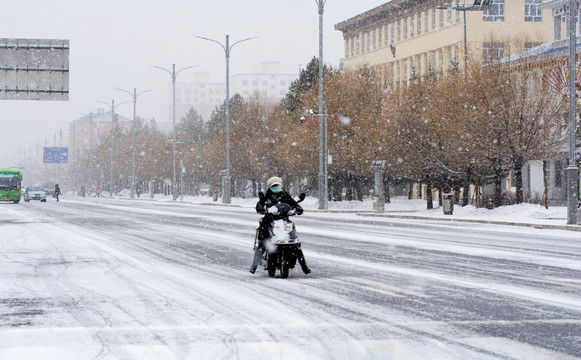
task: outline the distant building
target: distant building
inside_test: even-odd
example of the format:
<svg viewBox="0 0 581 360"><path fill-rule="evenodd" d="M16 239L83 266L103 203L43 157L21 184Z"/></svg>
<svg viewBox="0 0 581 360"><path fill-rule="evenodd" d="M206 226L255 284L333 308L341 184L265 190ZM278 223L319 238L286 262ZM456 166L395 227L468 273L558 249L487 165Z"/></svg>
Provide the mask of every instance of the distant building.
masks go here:
<svg viewBox="0 0 581 360"><path fill-rule="evenodd" d="M210 82L210 73L195 73L191 82L176 82L176 122L183 118L191 108L194 108L205 122L209 119L212 112L215 108L224 102L226 94L226 87L225 83L214 83ZM168 85L168 121L172 123L172 84Z"/></svg>
<svg viewBox="0 0 581 360"><path fill-rule="evenodd" d="M106 112L101 108L95 113L91 113L83 116L73 121L70 125L68 143L70 156L79 155L89 150L91 145L96 146L101 142L103 138L109 135L113 127L111 111ZM123 132L130 131L132 120L115 113L118 125Z"/></svg>
<svg viewBox="0 0 581 360"><path fill-rule="evenodd" d="M464 41L466 40L468 53L478 58L488 54L504 57L505 39L521 35L530 37L529 48L551 40L553 20L548 12L541 9L542 0L490 0L489 7L483 6L471 7L470 3L463 0L392 0L392 1L346 20L335 25L335 29L343 32L344 42L344 56L343 65L345 69L352 69L365 64L378 70L383 76L385 87L405 83L414 75L424 75L428 70L441 73L454 66L463 67L465 59ZM466 4L471 10L461 10Z"/></svg>
<svg viewBox="0 0 581 360"><path fill-rule="evenodd" d="M249 98L257 95L262 98L270 102L277 102L284 98L289 89L290 83L298 78L298 73L289 74L279 73L279 62L265 62L260 65L256 72L250 73L245 73L237 74L232 76L230 82L231 89L230 94L238 93L244 98Z"/></svg>
<svg viewBox="0 0 581 360"><path fill-rule="evenodd" d="M291 74L279 73L279 62L266 62L259 65L257 71L250 73L244 73L231 75L229 92L231 97L238 92L243 98L249 98L257 95L269 102L276 102L284 98L292 81L298 78L298 74ZM226 83L211 83L209 73L195 73L191 82L176 82L176 123L185 116L190 108L194 108L204 121L208 121L213 111L226 101ZM168 84L168 121L172 123L172 85Z"/></svg>

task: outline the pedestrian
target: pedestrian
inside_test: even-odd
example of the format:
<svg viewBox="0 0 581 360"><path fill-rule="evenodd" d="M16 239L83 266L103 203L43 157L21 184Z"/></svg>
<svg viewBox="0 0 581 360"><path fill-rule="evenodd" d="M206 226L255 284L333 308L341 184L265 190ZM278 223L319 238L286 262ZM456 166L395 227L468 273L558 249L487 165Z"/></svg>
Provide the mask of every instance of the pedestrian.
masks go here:
<svg viewBox="0 0 581 360"><path fill-rule="evenodd" d="M96 188L96 197L100 197L100 191L98 185Z"/></svg>
<svg viewBox="0 0 581 360"><path fill-rule="evenodd" d="M54 194L54 198L55 197L57 202L59 202L59 198L60 192L61 194L60 188L58 184L55 184Z"/></svg>

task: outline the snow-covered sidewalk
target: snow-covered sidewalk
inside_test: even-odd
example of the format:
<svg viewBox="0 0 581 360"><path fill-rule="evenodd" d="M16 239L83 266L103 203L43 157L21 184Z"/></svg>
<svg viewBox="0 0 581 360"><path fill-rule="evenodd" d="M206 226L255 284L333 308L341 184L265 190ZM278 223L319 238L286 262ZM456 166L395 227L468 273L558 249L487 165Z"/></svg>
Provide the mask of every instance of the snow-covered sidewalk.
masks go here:
<svg viewBox="0 0 581 360"><path fill-rule="evenodd" d="M442 208L438 206L438 202L434 201L434 208L427 210L426 200L412 200L402 197L392 198L390 203L385 203L384 213L373 213L373 200L367 198L362 201L329 201L327 210L318 210L318 199L314 197L307 197L301 205L306 211L321 212L344 212L357 213L361 215L439 220L446 221L462 221L531 226L541 228L549 228L581 231L581 225L567 225L567 208L563 206L551 206L547 209L541 205L528 203L516 205L503 206L493 209L480 208L470 205L464 207L455 205L452 215L445 215ZM184 196L182 202L195 204L222 205L221 198L214 202L212 197L204 196ZM254 208L258 198L242 198L232 197L231 206ZM172 196L165 196L155 195L153 201L172 201ZM142 194L139 200L153 200L146 194ZM120 198L129 198L129 194L121 194ZM107 198L107 193L103 197Z"/></svg>

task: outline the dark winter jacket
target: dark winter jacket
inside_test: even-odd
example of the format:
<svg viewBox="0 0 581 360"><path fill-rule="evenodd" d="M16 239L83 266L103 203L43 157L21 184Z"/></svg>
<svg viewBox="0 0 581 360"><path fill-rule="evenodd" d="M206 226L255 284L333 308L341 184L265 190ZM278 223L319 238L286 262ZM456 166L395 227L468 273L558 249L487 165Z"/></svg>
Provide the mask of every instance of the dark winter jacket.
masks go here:
<svg viewBox="0 0 581 360"><path fill-rule="evenodd" d="M277 195L269 189L266 191L264 203L261 199L256 203L256 211L259 213L264 213L269 207L274 205L280 202L290 205L292 209L296 209L297 214L303 214L303 209L283 188Z"/></svg>

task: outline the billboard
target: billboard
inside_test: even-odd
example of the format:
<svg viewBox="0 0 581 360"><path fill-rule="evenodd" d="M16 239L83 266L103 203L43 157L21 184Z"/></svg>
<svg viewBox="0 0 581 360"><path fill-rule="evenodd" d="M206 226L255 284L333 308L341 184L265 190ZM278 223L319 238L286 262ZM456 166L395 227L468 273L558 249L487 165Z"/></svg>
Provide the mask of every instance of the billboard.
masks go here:
<svg viewBox="0 0 581 360"><path fill-rule="evenodd" d="M0 38L0 100L68 100L69 96L69 40L18 39Z"/></svg>
<svg viewBox="0 0 581 360"><path fill-rule="evenodd" d="M68 163L68 147L44 147L43 156L43 163L48 164L64 164Z"/></svg>

